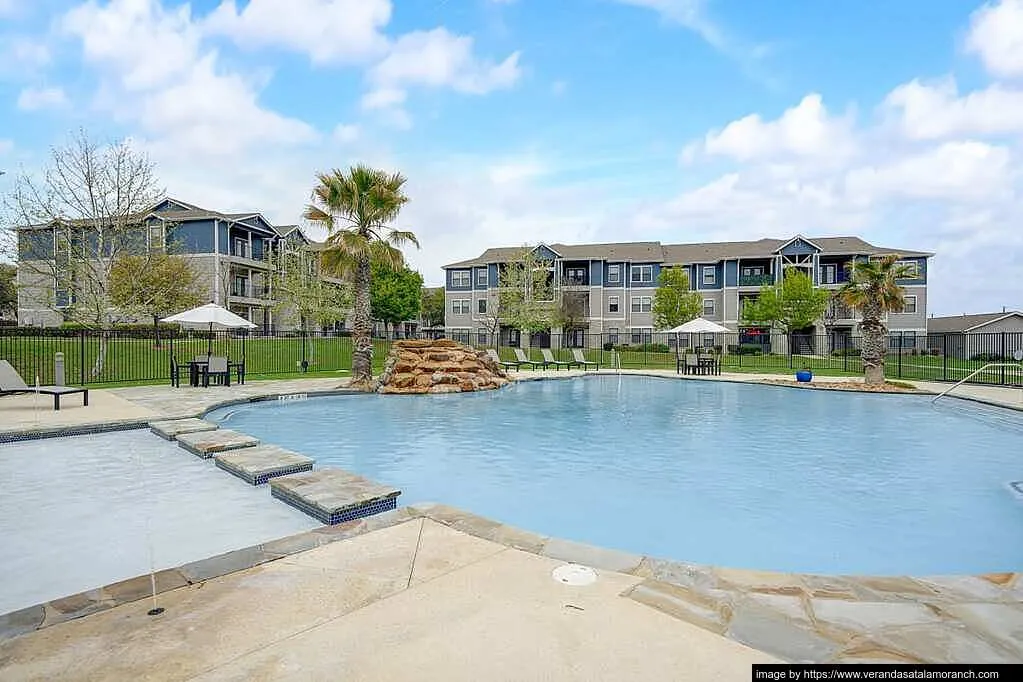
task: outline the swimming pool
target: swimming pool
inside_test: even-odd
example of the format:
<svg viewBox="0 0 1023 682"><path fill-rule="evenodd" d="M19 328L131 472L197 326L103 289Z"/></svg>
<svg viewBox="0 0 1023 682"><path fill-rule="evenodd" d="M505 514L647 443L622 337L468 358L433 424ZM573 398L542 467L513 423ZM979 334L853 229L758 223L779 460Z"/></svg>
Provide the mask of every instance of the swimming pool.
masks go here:
<svg viewBox="0 0 1023 682"><path fill-rule="evenodd" d="M335 465L402 488L401 502L438 501L535 532L670 559L734 567L817 573L928 575L1018 570L1023 566L1023 503L1007 484L1023 478L1023 415L1001 410L992 418L954 398L942 409L923 396L820 391L724 382L681 381L644 377L595 376L582 379L518 383L498 392L421 397L387 396L341 396L286 403L270 402L225 408L207 416L235 429L317 458L317 466Z"/></svg>
<svg viewBox="0 0 1023 682"><path fill-rule="evenodd" d="M255 488L215 467L211 460L203 460L145 430L128 431L24 441L0 445L0 526L3 530L3 559L0 563L0 614L148 573L152 564L157 571L308 530L319 525L314 519L270 497L266 487Z"/></svg>

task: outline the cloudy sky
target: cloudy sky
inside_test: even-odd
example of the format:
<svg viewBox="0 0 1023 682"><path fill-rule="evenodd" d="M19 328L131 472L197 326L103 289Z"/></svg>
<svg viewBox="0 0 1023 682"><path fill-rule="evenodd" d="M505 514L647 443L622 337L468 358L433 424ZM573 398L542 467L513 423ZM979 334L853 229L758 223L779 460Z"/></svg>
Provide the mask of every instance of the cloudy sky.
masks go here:
<svg viewBox="0 0 1023 682"><path fill-rule="evenodd" d="M277 223L297 222L317 171L363 161L407 174L411 200L398 225L416 231L424 247L409 257L430 284L440 282L442 264L478 255L486 246L547 242L658 240L678 242L856 234L884 246L933 251L930 312L941 314L1023 307L1023 181L1023 0L994 0L985 4L955 0L785 0L322 0L0 0L0 169L38 168L48 149L80 125L102 138L129 136L157 162L161 182L172 196L221 211L259 210ZM10 174L0 178L0 192L9 188Z"/></svg>

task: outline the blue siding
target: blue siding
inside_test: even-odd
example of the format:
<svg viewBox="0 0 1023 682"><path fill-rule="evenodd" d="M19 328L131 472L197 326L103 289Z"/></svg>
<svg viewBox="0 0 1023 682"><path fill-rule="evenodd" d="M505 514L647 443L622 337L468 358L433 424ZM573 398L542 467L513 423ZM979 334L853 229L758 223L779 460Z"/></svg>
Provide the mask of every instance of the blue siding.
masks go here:
<svg viewBox="0 0 1023 682"><path fill-rule="evenodd" d="M487 289L489 286L489 270L485 267L474 267L473 270L472 279L475 289ZM480 272L485 270L486 272L487 282L482 284L480 282Z"/></svg>
<svg viewBox="0 0 1023 682"><path fill-rule="evenodd" d="M22 230L18 232L18 249L19 259L30 260L46 260L53 257L53 235L51 229L40 229L36 230Z"/></svg>
<svg viewBox="0 0 1023 682"><path fill-rule="evenodd" d="M696 279L694 280L696 283L695 289L702 290L715 290L723 288L724 274L723 263L716 263L694 264ZM703 278L704 267L714 267L715 276L713 284L705 284Z"/></svg>
<svg viewBox="0 0 1023 682"><path fill-rule="evenodd" d="M909 262L916 262L919 270L919 277L912 279L903 279L899 280L899 284L908 285L922 285L927 283L927 274L928 260L924 257L907 257L901 260Z"/></svg>
<svg viewBox="0 0 1023 682"><path fill-rule="evenodd" d="M557 254L549 248L544 245L539 245L541 246L536 247L535 251L537 259L546 260L554 260L558 258Z"/></svg>
<svg viewBox="0 0 1023 682"><path fill-rule="evenodd" d="M783 255L799 255L815 253L819 250L804 240L802 239L796 239L784 247L780 252Z"/></svg>
<svg viewBox="0 0 1023 682"><path fill-rule="evenodd" d="M499 280L499 267L497 263L493 263L488 265L489 280L489 288L497 288L499 285L498 278Z"/></svg>
<svg viewBox="0 0 1023 682"><path fill-rule="evenodd" d="M602 271L602 280L607 287L618 288L626 286L625 282L626 274L626 265L621 262L613 262L604 262L601 269ZM608 270L611 265L617 265L619 268L619 281L613 283L608 281Z"/></svg>
<svg viewBox="0 0 1023 682"><path fill-rule="evenodd" d="M229 228L227 223L218 223L219 241L218 247L221 254L225 254L229 253Z"/></svg>
<svg viewBox="0 0 1023 682"><path fill-rule="evenodd" d="M601 286L603 283L603 261L591 261L590 266L590 286Z"/></svg>
<svg viewBox="0 0 1023 682"><path fill-rule="evenodd" d="M258 237L254 237L252 244L252 254L254 259L258 260L262 260L264 256L264 242L263 238Z"/></svg>
<svg viewBox="0 0 1023 682"><path fill-rule="evenodd" d="M725 286L734 287L738 285L738 261L730 260L724 263L724 270Z"/></svg>
<svg viewBox="0 0 1023 682"><path fill-rule="evenodd" d="M177 254L198 254L214 252L214 243L213 220L201 220L168 225L166 238L169 252Z"/></svg>
<svg viewBox="0 0 1023 682"><path fill-rule="evenodd" d="M446 270L446 282L445 289L451 291L469 291L472 289L471 280L471 274L470 277L470 284L466 286L461 286L455 287L452 283L452 276L454 272L459 271L467 270L471 272L471 268L457 268L453 269Z"/></svg>
<svg viewBox="0 0 1023 682"><path fill-rule="evenodd" d="M152 210L155 212L170 212L175 211L190 210L189 208L170 200L164 200Z"/></svg>

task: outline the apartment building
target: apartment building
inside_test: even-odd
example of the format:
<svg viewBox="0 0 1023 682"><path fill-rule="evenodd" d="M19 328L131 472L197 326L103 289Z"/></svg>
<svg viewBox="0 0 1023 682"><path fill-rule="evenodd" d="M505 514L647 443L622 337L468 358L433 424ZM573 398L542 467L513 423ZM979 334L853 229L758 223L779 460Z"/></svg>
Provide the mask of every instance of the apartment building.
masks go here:
<svg viewBox="0 0 1023 682"><path fill-rule="evenodd" d="M210 210L173 198L165 198L139 217L137 231L130 235L139 248L158 249L184 256L206 286L209 300L225 307L257 325L257 331L297 328L297 320L286 313L274 313L270 279L271 254L282 249L315 249L318 245L307 237L297 225L273 225L259 212L227 213ZM59 262L61 245L67 240L59 239L53 225L18 227L18 321L20 325L59 326L64 320L63 312L75 303L75 292L61 282L55 273L54 263Z"/></svg>
<svg viewBox="0 0 1023 682"><path fill-rule="evenodd" d="M581 323L573 329L552 328L548 333L562 336L566 345L578 346L600 342L644 343L656 332L651 306L662 267L684 267L692 288L702 296L702 316L735 331L741 343L770 331L743 323L741 311L748 300L757 298L761 285L777 283L788 269L797 269L810 276L816 286L837 290L847 279L846 267L851 261L899 252L915 276L900 282L906 293L903 311L888 316L894 344L914 345L926 337L927 265L932 253L876 246L856 237L829 237L811 238L798 235L788 239L761 239L756 241L679 244L647 242L572 245L543 243L535 247L536 257L550 268L557 302L566 296L578 297L583 312ZM488 249L478 257L445 266L445 324L448 334L463 336L488 334L497 315L500 265L521 254L522 247L500 247ZM832 347L843 347L857 334L858 316L853 311L834 300L821 320L801 333L811 339L827 333ZM519 344L518 331L500 324L501 343Z"/></svg>

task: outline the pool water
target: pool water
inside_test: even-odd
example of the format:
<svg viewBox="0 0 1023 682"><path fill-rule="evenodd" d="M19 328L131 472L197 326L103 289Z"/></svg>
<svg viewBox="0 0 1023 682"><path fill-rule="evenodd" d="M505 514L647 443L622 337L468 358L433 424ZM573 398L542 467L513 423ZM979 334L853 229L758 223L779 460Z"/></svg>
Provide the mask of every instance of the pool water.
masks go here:
<svg viewBox="0 0 1023 682"><path fill-rule="evenodd" d="M1019 570L1023 565L1023 501L1008 484L1023 479L1023 415L1004 410L981 410L957 399L942 399L946 407L932 407L929 397L807 390L746 384L603 376L581 379L519 383L497 392L432 396L341 396L283 403L269 402L220 409L209 416L230 427L316 458L318 467L334 465L402 488L401 502L438 501L539 533L663 558L735 567L833 574L945 574Z"/></svg>
<svg viewBox="0 0 1023 682"><path fill-rule="evenodd" d="M3 530L3 559L0 563L0 614L148 573L151 565L160 570L308 530L319 525L314 519L270 497L267 487L253 487L146 430L129 431L25 441L0 445L0 526Z"/></svg>

